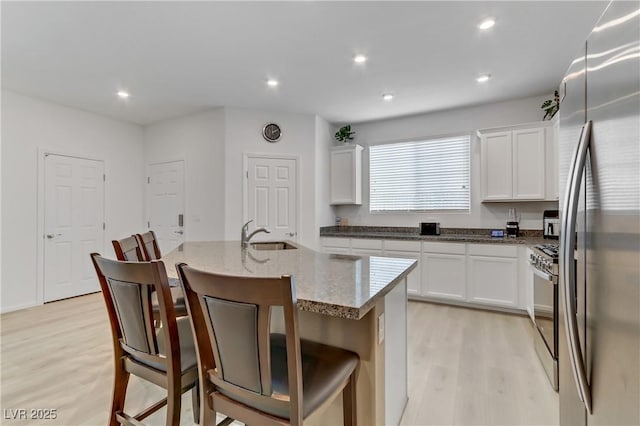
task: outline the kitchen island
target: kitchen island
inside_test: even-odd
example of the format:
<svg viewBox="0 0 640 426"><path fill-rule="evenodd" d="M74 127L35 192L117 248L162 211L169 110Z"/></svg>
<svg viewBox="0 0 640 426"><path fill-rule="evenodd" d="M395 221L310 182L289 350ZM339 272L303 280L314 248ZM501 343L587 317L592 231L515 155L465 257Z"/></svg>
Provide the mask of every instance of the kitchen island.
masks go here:
<svg viewBox="0 0 640 426"><path fill-rule="evenodd" d="M186 242L163 257L169 277L176 277L175 263L184 262L197 269L225 274L253 277L278 277L285 275L293 275L299 311L300 337L350 350L359 354L361 361L357 382L357 401L358 425L398 425L407 400L407 298L406 275L417 266L414 259L326 254L313 251L294 242L295 249L275 250L242 249L238 241L226 242ZM314 425L331 425L342 424L342 399L336 397L329 407L314 414L304 423ZM281 316L275 311L272 321L272 331L284 330Z"/></svg>

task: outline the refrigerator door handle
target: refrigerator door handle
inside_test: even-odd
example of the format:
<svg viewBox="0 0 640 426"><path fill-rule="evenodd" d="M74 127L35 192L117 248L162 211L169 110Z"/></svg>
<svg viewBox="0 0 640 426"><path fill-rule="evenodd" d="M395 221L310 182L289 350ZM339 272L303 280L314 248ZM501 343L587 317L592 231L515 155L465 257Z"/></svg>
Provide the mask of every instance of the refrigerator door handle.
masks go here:
<svg viewBox="0 0 640 426"><path fill-rule="evenodd" d="M578 327L576 315L576 271L574 267L574 252L576 248L575 234L576 230L576 221L581 184L590 142L592 122L589 121L583 125L579 142L570 169L569 181L567 186L562 222L563 237L561 254L563 261L563 284L562 288L563 302L565 312L564 319L573 373L579 396L584 403L588 413L592 412L591 390L588 382L581 348L579 340Z"/></svg>

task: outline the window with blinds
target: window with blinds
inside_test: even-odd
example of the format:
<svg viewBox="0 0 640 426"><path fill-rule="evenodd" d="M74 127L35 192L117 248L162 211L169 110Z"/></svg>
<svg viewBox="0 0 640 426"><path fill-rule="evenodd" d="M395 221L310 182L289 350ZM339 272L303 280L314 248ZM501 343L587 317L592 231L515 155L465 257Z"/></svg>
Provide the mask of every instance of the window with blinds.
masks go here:
<svg viewBox="0 0 640 426"><path fill-rule="evenodd" d="M370 211L420 211L443 210L470 210L470 135L370 146Z"/></svg>

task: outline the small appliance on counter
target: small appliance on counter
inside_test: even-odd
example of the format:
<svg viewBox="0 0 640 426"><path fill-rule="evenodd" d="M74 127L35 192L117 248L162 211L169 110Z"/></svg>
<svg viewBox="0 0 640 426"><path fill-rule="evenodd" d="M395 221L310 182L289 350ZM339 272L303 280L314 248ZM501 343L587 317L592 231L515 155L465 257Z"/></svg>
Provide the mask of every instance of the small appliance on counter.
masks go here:
<svg viewBox="0 0 640 426"><path fill-rule="evenodd" d="M424 222L420 223L420 235L440 235L440 223L432 222Z"/></svg>
<svg viewBox="0 0 640 426"><path fill-rule="evenodd" d="M511 238L515 238L519 236L519 218L517 212L515 208L510 208L509 211L507 223L506 227L506 231L507 237Z"/></svg>
<svg viewBox="0 0 640 426"><path fill-rule="evenodd" d="M543 213L543 235L545 239L559 239L560 231L560 227L559 210L545 210Z"/></svg>

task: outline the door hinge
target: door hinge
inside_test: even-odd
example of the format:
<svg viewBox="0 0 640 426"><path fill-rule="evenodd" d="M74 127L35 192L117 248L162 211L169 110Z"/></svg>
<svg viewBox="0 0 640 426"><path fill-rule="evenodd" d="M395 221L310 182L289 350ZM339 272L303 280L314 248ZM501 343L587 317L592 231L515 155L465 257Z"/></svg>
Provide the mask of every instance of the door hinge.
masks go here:
<svg viewBox="0 0 640 426"><path fill-rule="evenodd" d="M106 182L106 174L103 174L103 182Z"/></svg>
<svg viewBox="0 0 640 426"><path fill-rule="evenodd" d="M150 177L147 177L147 182L149 185L150 181Z"/></svg>
<svg viewBox="0 0 640 426"><path fill-rule="evenodd" d="M150 227L150 223L148 220L147 225L148 230Z"/></svg>
<svg viewBox="0 0 640 426"><path fill-rule="evenodd" d="M244 172L246 173L246 178L248 179L249 178L248 171Z"/></svg>
<svg viewBox="0 0 640 426"><path fill-rule="evenodd" d="M103 230L107 229L106 228L106 224L107 223L103 222Z"/></svg>

